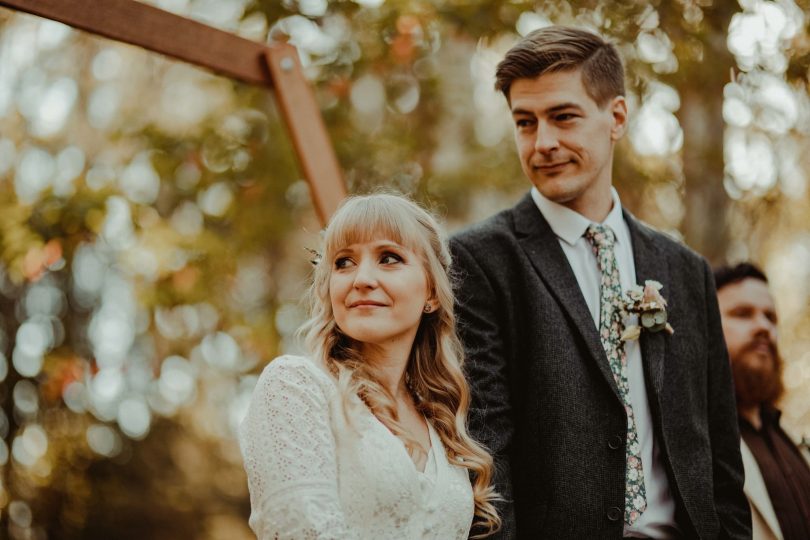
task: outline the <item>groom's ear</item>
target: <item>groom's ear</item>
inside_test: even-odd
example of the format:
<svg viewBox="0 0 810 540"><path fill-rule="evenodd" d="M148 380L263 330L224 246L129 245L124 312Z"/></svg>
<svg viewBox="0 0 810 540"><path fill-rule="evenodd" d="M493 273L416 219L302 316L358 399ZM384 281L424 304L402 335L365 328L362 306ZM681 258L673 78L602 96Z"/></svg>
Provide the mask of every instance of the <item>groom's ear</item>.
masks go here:
<svg viewBox="0 0 810 540"><path fill-rule="evenodd" d="M616 96L611 101L608 106L612 115L611 140L615 142L622 138L626 131L628 122L628 115L627 104L624 96Z"/></svg>

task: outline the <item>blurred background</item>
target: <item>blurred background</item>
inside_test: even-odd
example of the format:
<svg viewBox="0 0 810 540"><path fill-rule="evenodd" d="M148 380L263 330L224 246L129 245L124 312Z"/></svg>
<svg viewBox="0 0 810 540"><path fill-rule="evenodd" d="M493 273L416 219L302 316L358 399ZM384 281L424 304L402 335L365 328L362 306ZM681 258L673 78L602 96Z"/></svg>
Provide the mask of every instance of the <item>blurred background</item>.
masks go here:
<svg viewBox="0 0 810 540"><path fill-rule="evenodd" d="M308 247L317 247L319 224L271 94L137 48L86 34L58 23L0 8L0 535L16 539L249 539L247 487L234 434L260 370L275 355L296 349L293 332L305 317L300 300L310 272ZM591 27L614 39L626 59L632 124L620 147L614 176L624 204L641 219L687 243L715 264L751 259L765 267L777 300L788 393L783 402L785 424L810 437L810 332L810 197L810 21L809 0L542 1L502 0L155 0L157 6L257 41L288 40L299 48L351 192L386 186L411 194L438 212L451 231L512 204L528 189L513 148L510 119L503 98L492 90L494 66L519 36L551 22Z"/></svg>

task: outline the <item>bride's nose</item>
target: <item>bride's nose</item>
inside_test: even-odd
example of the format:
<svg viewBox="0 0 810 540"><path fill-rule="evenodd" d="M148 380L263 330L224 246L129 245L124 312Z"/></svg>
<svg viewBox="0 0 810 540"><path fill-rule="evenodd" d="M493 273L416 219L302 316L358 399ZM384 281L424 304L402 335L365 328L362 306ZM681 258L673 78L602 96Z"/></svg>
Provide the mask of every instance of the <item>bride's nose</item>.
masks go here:
<svg viewBox="0 0 810 540"><path fill-rule="evenodd" d="M354 282L353 284L355 288L376 288L378 284L376 274L377 268L373 261L365 257L357 266L354 278Z"/></svg>

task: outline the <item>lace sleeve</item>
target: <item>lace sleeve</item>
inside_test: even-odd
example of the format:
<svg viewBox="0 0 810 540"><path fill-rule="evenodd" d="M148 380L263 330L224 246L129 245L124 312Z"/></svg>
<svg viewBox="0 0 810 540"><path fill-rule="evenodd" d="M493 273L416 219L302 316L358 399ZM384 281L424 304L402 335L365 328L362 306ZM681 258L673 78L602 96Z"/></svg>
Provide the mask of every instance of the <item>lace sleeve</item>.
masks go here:
<svg viewBox="0 0 810 540"><path fill-rule="evenodd" d="M307 358L281 357L270 364L263 372L256 386L247 415L240 428L240 442L247 474L251 503L250 525L260 540L274 539L317 540L351 538L339 502L337 480L336 445L329 419L329 380Z"/></svg>

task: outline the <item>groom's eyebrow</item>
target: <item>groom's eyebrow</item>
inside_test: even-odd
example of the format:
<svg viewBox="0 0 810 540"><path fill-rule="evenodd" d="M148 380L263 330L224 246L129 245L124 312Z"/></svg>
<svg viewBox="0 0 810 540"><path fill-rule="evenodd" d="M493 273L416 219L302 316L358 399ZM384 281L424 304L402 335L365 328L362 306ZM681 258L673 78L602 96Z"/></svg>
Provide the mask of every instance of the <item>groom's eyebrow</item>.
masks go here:
<svg viewBox="0 0 810 540"><path fill-rule="evenodd" d="M569 109L574 109L581 110L581 108L578 104L571 102L568 102L560 104L548 108L545 112L550 113L558 112L562 110Z"/></svg>
<svg viewBox="0 0 810 540"><path fill-rule="evenodd" d="M583 107L573 102L565 102L548 108L543 111L543 113L548 114L552 114L561 110L574 109L581 111ZM525 115L534 115L536 112L526 109L520 108L516 108L511 110L512 116Z"/></svg>

